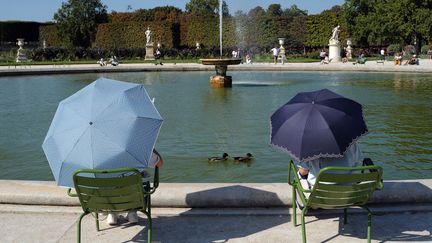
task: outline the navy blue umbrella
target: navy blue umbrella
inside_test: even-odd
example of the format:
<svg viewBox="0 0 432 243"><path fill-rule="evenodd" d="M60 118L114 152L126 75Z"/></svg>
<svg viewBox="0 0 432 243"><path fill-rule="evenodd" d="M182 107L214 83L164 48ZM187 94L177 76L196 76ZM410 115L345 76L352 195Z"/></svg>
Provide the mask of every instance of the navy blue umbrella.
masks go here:
<svg viewBox="0 0 432 243"><path fill-rule="evenodd" d="M277 110L271 117L270 125L271 133L271 144L288 152L295 160L303 162L321 158L343 157L343 154L352 143L368 132L366 124L363 117L362 106L358 103L335 93L327 89L323 89L312 92L305 92L299 93L288 102Z"/></svg>

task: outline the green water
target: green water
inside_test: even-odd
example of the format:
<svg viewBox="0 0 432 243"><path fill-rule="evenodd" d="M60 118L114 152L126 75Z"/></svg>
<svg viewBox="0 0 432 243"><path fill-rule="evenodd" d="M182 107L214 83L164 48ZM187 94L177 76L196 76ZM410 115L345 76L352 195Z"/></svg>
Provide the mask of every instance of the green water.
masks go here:
<svg viewBox="0 0 432 243"><path fill-rule="evenodd" d="M269 146L269 116L298 92L327 88L362 103L370 133L359 142L364 155L371 158L384 168L386 179L432 178L432 76L419 74L315 72L229 72L234 81L232 89L213 89L209 87L209 77L213 72L145 72L141 73L126 73L0 77L0 179L54 180L42 150L41 145L53 117L59 101L67 97L99 77L104 77L144 84L150 96L156 98L155 104L165 120L156 146L164 156L165 164L161 172L161 180L167 182L286 182L289 156ZM256 157L252 163L246 164L231 161L211 164L207 162L207 157L223 154L224 151L235 157L250 152Z"/></svg>

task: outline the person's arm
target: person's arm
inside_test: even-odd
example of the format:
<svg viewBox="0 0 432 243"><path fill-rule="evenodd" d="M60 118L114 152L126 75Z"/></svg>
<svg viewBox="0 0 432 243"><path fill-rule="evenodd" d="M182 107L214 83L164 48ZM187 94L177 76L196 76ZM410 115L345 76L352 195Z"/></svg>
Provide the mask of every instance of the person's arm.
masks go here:
<svg viewBox="0 0 432 243"><path fill-rule="evenodd" d="M160 154L156 149L153 149L153 153L155 153L158 157L158 161L157 161L155 166L159 168L161 168L163 166L163 162L164 162L161 155Z"/></svg>

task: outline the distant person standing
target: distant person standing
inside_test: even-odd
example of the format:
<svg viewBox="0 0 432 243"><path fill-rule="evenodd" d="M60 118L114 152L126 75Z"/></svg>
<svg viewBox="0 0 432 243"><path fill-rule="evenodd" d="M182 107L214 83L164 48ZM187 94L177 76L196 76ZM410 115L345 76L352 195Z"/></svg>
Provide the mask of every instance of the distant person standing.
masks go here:
<svg viewBox="0 0 432 243"><path fill-rule="evenodd" d="M322 49L319 55L321 63L323 61L327 55L326 51L323 50L325 49Z"/></svg>
<svg viewBox="0 0 432 243"><path fill-rule="evenodd" d="M385 58L385 50L382 48L380 51L380 56L381 60L383 60L384 62Z"/></svg>
<svg viewBox="0 0 432 243"><path fill-rule="evenodd" d="M162 54L159 48L157 48L157 49L154 56L155 56L155 65L159 65L157 64L163 65L162 61L161 60Z"/></svg>
<svg viewBox="0 0 432 243"><path fill-rule="evenodd" d="M272 52L274 61L274 64L278 64L277 63L279 52L279 50L276 46L269 51Z"/></svg>

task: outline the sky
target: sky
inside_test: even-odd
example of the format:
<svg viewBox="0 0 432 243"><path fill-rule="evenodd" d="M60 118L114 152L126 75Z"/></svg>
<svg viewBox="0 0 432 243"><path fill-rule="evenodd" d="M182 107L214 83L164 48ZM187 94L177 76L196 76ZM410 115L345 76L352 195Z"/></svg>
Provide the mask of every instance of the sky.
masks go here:
<svg viewBox="0 0 432 243"><path fill-rule="evenodd" d="M31 21L44 22L51 21L54 14L61 6L61 3L68 0L0 0L0 21L13 20ZM257 6L260 6L267 10L268 5L273 3L280 4L284 10L294 4L303 10L307 10L309 14L316 14L330 8L335 5L341 5L345 0L258 0L225 0L229 8L230 14L234 14L236 11L241 10L246 13L251 9ZM114 11L123 12L127 11L128 4L132 7L132 11L141 8L153 8L159 6L174 6L184 10L186 4L191 0L101 0L108 8L108 12Z"/></svg>

